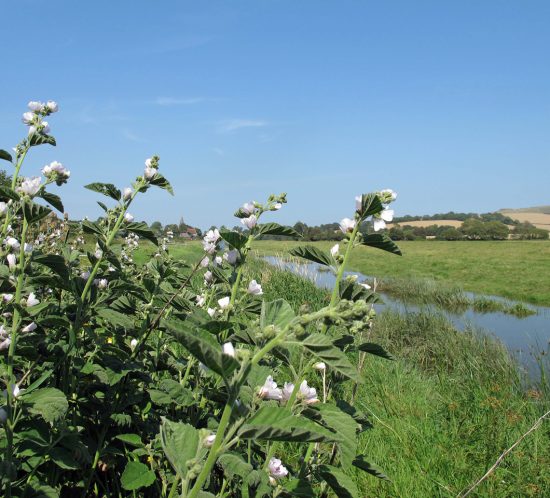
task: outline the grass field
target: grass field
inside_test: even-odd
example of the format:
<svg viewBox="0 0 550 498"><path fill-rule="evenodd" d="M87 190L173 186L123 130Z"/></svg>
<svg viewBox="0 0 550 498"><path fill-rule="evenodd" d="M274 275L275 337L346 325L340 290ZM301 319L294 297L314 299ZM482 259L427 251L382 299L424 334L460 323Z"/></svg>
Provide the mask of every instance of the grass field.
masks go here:
<svg viewBox="0 0 550 498"><path fill-rule="evenodd" d="M353 252L350 263L350 268L370 276L414 279L419 277L429 278L470 291L482 294L491 294L540 305L550 306L550 241L401 241L399 245L403 253L402 258L376 249L360 247ZM260 241L253 246L259 255L285 254L291 247L306 243L290 241ZM323 249L329 249L333 243L329 242L312 242Z"/></svg>

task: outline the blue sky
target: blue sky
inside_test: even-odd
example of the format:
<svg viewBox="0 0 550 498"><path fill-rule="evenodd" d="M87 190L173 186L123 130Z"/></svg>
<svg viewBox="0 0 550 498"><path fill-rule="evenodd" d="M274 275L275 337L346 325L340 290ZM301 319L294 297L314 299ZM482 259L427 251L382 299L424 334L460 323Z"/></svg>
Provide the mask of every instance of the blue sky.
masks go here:
<svg viewBox="0 0 550 498"><path fill-rule="evenodd" d="M91 181L111 182L123 187L142 171L144 159L155 153L161 156L161 170L174 186L175 198L159 190L139 198L133 212L138 219L168 223L183 218L193 225L236 224L231 214L244 201L265 199L269 193L287 191L289 203L273 218L286 224L301 220L311 224L334 221L352 214L355 194L390 187L400 194L394 206L397 214L420 214L447 211L485 211L550 203L550 30L550 2L546 1L304 1L81 1L4 0L0 6L2 75L0 98L0 148L12 148L26 131L19 118L29 100L58 100L61 110L49 120L59 147L39 149L27 161L26 174L37 174L46 161L59 160L72 171L71 180L61 193L71 218L98 216L97 195L81 188Z"/></svg>

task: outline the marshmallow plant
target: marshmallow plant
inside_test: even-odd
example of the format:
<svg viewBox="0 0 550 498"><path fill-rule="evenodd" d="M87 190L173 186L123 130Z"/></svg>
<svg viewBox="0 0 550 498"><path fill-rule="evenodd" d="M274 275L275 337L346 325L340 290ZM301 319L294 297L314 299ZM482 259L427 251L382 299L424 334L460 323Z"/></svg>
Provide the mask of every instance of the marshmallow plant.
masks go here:
<svg viewBox="0 0 550 498"><path fill-rule="evenodd" d="M358 229L368 217L388 222L387 205L393 200L391 191L363 196L355 216L340 223L348 240L326 254L306 247L300 254L332 267L338 275L338 286L329 305L319 310L294 310L284 299L267 300L268 287L259 280L245 278L253 241L265 235L299 236L293 229L264 219L284 207L287 195L271 195L265 203L246 202L234 215L241 220L242 230L209 229L202 241L203 254L193 264L171 257L169 235L159 241L147 225L133 219L133 204L153 186L173 192L169 182L161 175L158 155L148 158L133 181L119 188L109 183L91 183L86 188L107 198L97 202L105 213L97 222L59 220L51 210L64 211L62 200L49 187L61 187L70 179L70 171L58 161L49 162L39 174L21 175L26 155L35 146L56 144L45 118L58 110L56 102L32 102L22 120L29 130L12 154L0 149L0 159L13 166L11 185L0 187L0 379L5 396L0 399L0 496L149 496L153 497L262 496L326 496L331 490L339 496L359 496L349 468L383 476L358 450L357 435L368 426L365 415L340 395L342 385L362 382L355 352L390 357L382 348L361 340L373 321L372 291L342 278L351 249L359 244L388 248L390 242L379 234L361 236ZM158 247L146 264L137 265L132 257L144 240Z"/></svg>

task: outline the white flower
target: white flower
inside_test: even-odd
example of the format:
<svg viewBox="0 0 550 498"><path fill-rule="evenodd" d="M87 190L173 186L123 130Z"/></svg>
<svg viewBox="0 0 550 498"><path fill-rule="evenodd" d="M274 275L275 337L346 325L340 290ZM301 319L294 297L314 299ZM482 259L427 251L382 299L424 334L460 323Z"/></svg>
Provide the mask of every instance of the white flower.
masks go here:
<svg viewBox="0 0 550 498"><path fill-rule="evenodd" d="M11 253L7 255L7 260L10 271L11 270L15 269L16 265L16 255Z"/></svg>
<svg viewBox="0 0 550 498"><path fill-rule="evenodd" d="M130 223L134 220L134 216L131 214L127 212L124 216L124 220L129 223Z"/></svg>
<svg viewBox="0 0 550 498"><path fill-rule="evenodd" d="M36 112L38 112L42 110L44 104L40 102L36 101L31 101L28 103L28 107L31 111Z"/></svg>
<svg viewBox="0 0 550 498"><path fill-rule="evenodd" d="M134 350L138 343L138 340L134 338L130 341L130 347L133 351Z"/></svg>
<svg viewBox="0 0 550 498"><path fill-rule="evenodd" d="M30 243L25 243L24 246L24 252L28 254L32 253L33 251L33 245Z"/></svg>
<svg viewBox="0 0 550 498"><path fill-rule="evenodd" d="M94 279L93 283L95 284L98 289L106 289L108 286L108 280L103 278L104 279Z"/></svg>
<svg viewBox="0 0 550 498"><path fill-rule="evenodd" d="M204 241L202 242L204 251L209 254L213 254L215 252L216 248L216 245L217 244Z"/></svg>
<svg viewBox="0 0 550 498"><path fill-rule="evenodd" d="M305 379L300 385L299 390L299 396L308 404L313 404L319 402L319 400L317 397L317 393L315 388L309 387Z"/></svg>
<svg viewBox="0 0 550 498"><path fill-rule="evenodd" d="M196 295L196 300L197 306L202 307L205 303L206 300L204 295L198 295L197 297Z"/></svg>
<svg viewBox="0 0 550 498"><path fill-rule="evenodd" d="M10 386L11 388L12 394L14 398L17 398L23 390L22 390L16 385ZM8 394L8 393L7 389L5 389L2 394L4 398L7 398Z"/></svg>
<svg viewBox="0 0 550 498"><path fill-rule="evenodd" d="M330 250L331 255L334 257L336 257L337 254L338 256L339 250L339 244L335 244Z"/></svg>
<svg viewBox="0 0 550 498"><path fill-rule="evenodd" d="M42 172L45 176L49 176L53 173L57 173L58 176L65 177L69 178L70 172L63 165L63 164L57 161L54 161L47 165L43 167Z"/></svg>
<svg viewBox="0 0 550 498"><path fill-rule="evenodd" d="M145 165L147 168L151 168L152 166L152 158L149 158L145 160Z"/></svg>
<svg viewBox="0 0 550 498"><path fill-rule="evenodd" d="M11 343L11 337L6 337L5 339L1 340L0 345L0 351L2 351L8 349Z"/></svg>
<svg viewBox="0 0 550 498"><path fill-rule="evenodd" d="M215 229L207 231L208 232L204 235L203 240L207 243L215 244L220 238L221 236L218 229L216 227Z"/></svg>
<svg viewBox="0 0 550 498"><path fill-rule="evenodd" d="M144 175L145 179L149 180L153 178L156 175L157 171L155 168L147 167L144 170Z"/></svg>
<svg viewBox="0 0 550 498"><path fill-rule="evenodd" d="M358 284L361 285L363 287L368 290L372 288L371 287L369 284L365 283L360 283L362 284Z"/></svg>
<svg viewBox="0 0 550 498"><path fill-rule="evenodd" d="M81 271L80 277L85 280L89 280L88 279L90 276L90 272L88 271L83 271L82 273Z"/></svg>
<svg viewBox="0 0 550 498"><path fill-rule="evenodd" d="M216 256L214 260L215 264L219 266L220 265L222 264L223 260L221 256Z"/></svg>
<svg viewBox="0 0 550 498"><path fill-rule="evenodd" d="M211 271L206 271L204 275L204 279L206 283L211 283L213 280L213 275Z"/></svg>
<svg viewBox="0 0 550 498"><path fill-rule="evenodd" d="M3 202L0 202L0 215L3 215L6 211L8 206L7 203Z"/></svg>
<svg viewBox="0 0 550 498"><path fill-rule="evenodd" d="M201 260L200 265L201 267L205 268L209 265L210 261L208 257L205 257Z"/></svg>
<svg viewBox="0 0 550 498"><path fill-rule="evenodd" d="M4 425L7 421L8 417L8 414L6 410L2 407L0 407L0 424Z"/></svg>
<svg viewBox="0 0 550 498"><path fill-rule="evenodd" d="M256 280L252 280L249 284L247 291L251 294L254 295L260 295L264 293L260 284L258 284Z"/></svg>
<svg viewBox="0 0 550 498"><path fill-rule="evenodd" d="M33 178L25 178L22 182L20 186L17 190L23 193L32 197L39 191L41 184L41 177L35 177Z"/></svg>
<svg viewBox="0 0 550 498"><path fill-rule="evenodd" d="M353 231L356 225L356 221L348 218L343 218L340 223L340 228L341 230L344 234Z"/></svg>
<svg viewBox="0 0 550 498"><path fill-rule="evenodd" d="M323 362L318 362L313 365L313 368L317 370L322 371L326 370L326 364Z"/></svg>
<svg viewBox="0 0 550 498"><path fill-rule="evenodd" d="M219 298L218 303L219 305L222 310L227 308L229 305L230 301L230 297L228 296L225 297L220 299Z"/></svg>
<svg viewBox="0 0 550 498"><path fill-rule="evenodd" d="M264 384L260 389L259 394L260 398L270 400L275 400L280 401L282 398L282 390L279 388L277 388L277 384L273 381L273 376L268 376Z"/></svg>
<svg viewBox="0 0 550 498"><path fill-rule="evenodd" d="M37 129L36 126L32 125L33 126L29 126L28 134L29 136L35 133L36 133Z"/></svg>
<svg viewBox="0 0 550 498"><path fill-rule="evenodd" d="M34 121L36 116L35 115L33 112L25 112L22 116L22 122L27 125L30 125Z"/></svg>
<svg viewBox="0 0 550 498"><path fill-rule="evenodd" d="M231 342L227 342L223 344L222 349L223 354L225 354L232 357L235 357L235 349Z"/></svg>
<svg viewBox="0 0 550 498"><path fill-rule="evenodd" d="M269 462L268 468L270 476L274 479L278 479L286 477L288 475L288 471L282 464L281 460L273 457Z"/></svg>
<svg viewBox="0 0 550 498"><path fill-rule="evenodd" d="M234 265L237 261L239 254L240 253L236 250L231 250L224 254L224 257L230 265Z"/></svg>
<svg viewBox="0 0 550 498"><path fill-rule="evenodd" d="M248 202L244 204L243 205L241 209L244 213L250 215L256 212L256 208L253 202Z"/></svg>
<svg viewBox="0 0 550 498"><path fill-rule="evenodd" d="M128 187L126 187L123 191L123 199L125 200L129 200L131 197L133 193L133 192L132 188Z"/></svg>
<svg viewBox="0 0 550 498"><path fill-rule="evenodd" d="M103 251L100 249L96 249L96 252L95 250L94 255L96 259L100 259L103 255Z"/></svg>
<svg viewBox="0 0 550 498"><path fill-rule="evenodd" d="M257 223L257 217L253 214L249 216L249 217L241 219L241 223L247 227L249 229L251 229L255 227Z"/></svg>
<svg viewBox="0 0 550 498"><path fill-rule="evenodd" d="M207 311L208 314L212 319L216 313L216 309L212 308L208 308Z"/></svg>
<svg viewBox="0 0 550 498"><path fill-rule="evenodd" d="M37 327L37 325L33 322L32 322L21 330L23 331L21 332L30 332L34 331Z"/></svg>
<svg viewBox="0 0 550 498"><path fill-rule="evenodd" d="M286 383L285 381L285 383L282 390L282 401L286 401L285 402L289 400L295 387L293 383Z"/></svg>
<svg viewBox="0 0 550 498"><path fill-rule="evenodd" d="M355 197L356 209L356 211L361 211L362 209L362 195L360 195Z"/></svg>
<svg viewBox="0 0 550 498"><path fill-rule="evenodd" d="M36 297L33 291L29 295L29 296L26 301L26 305L27 307L31 307L36 305L40 303L40 302Z"/></svg>
<svg viewBox="0 0 550 498"><path fill-rule="evenodd" d="M18 240L13 237L8 237L5 242L8 247L9 247L15 251L19 250L20 246L20 244Z"/></svg>
<svg viewBox="0 0 550 498"><path fill-rule="evenodd" d="M377 231L386 228L386 222L392 222L394 214L394 210L388 209L387 208L380 212L379 215L373 220L374 230Z"/></svg>
<svg viewBox="0 0 550 498"><path fill-rule="evenodd" d="M215 440L216 436L216 433L208 435L205 439L204 437L203 445L204 447L209 448L212 446Z"/></svg>
<svg viewBox="0 0 550 498"><path fill-rule="evenodd" d="M275 203L273 206L272 210L278 210L282 208L282 203Z"/></svg>
<svg viewBox="0 0 550 498"><path fill-rule="evenodd" d="M5 303L9 303L13 298L13 294L5 293L6 294L2 294L2 301Z"/></svg>
<svg viewBox="0 0 550 498"><path fill-rule="evenodd" d="M53 101L48 101L46 105L46 106L51 113L54 113L58 111L58 106L57 102Z"/></svg>
<svg viewBox="0 0 550 498"><path fill-rule="evenodd" d="M42 130L41 130L43 134L48 134L51 130L51 129L48 122L47 121L43 121L42 124Z"/></svg>
<svg viewBox="0 0 550 498"><path fill-rule="evenodd" d="M391 189L384 189L379 192L382 194L383 194L389 198L393 201L396 199L397 195L397 193Z"/></svg>

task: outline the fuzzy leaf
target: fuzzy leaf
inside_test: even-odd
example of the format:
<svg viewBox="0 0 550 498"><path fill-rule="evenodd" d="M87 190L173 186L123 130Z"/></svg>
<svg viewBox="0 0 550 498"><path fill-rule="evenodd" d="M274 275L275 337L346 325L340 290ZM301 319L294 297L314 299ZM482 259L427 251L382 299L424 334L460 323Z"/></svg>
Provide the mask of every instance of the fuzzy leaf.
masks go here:
<svg viewBox="0 0 550 498"><path fill-rule="evenodd" d="M275 325L276 327L283 328L289 324L295 317L295 314L292 308L288 302L282 299L278 299L276 300L262 303L260 322L260 326L263 328L269 325Z"/></svg>
<svg viewBox="0 0 550 498"><path fill-rule="evenodd" d="M102 236L103 234L99 226L95 222L91 222L87 220L83 220L81 223L82 228L85 233L88 233L97 235Z"/></svg>
<svg viewBox="0 0 550 498"><path fill-rule="evenodd" d="M332 266L335 262L331 255L326 253L322 251L318 248L314 246L309 245L292 248L289 252L290 254L328 267Z"/></svg>
<svg viewBox="0 0 550 498"><path fill-rule="evenodd" d="M95 182L87 185L84 188L100 193L113 199L117 201L121 200L121 194L120 190L115 187L115 185L108 183Z"/></svg>
<svg viewBox="0 0 550 498"><path fill-rule="evenodd" d="M283 407L267 406L263 406L239 429L239 437L246 439L256 439L276 441L309 442L321 442L340 441L340 436L319 425L304 417L296 416Z"/></svg>
<svg viewBox="0 0 550 498"><path fill-rule="evenodd" d="M363 237L362 245L380 249L398 255L403 255L397 244L391 240L389 236L385 234L374 233L372 234L368 234Z"/></svg>
<svg viewBox="0 0 550 498"><path fill-rule="evenodd" d="M54 146L56 146L56 141L54 137L50 135L45 135L41 133L33 133L29 138L29 145L32 146L36 146L44 144L48 144Z"/></svg>
<svg viewBox="0 0 550 498"><path fill-rule="evenodd" d="M358 498L359 496L355 482L339 468L328 465L321 465L318 470L320 475L335 493L338 498Z"/></svg>
<svg viewBox="0 0 550 498"><path fill-rule="evenodd" d="M124 225L124 229L128 231L132 232L141 237L151 241L156 245L158 245L158 241L152 230L148 226L145 222L132 222Z"/></svg>
<svg viewBox="0 0 550 498"><path fill-rule="evenodd" d="M133 319L130 315L124 314L108 308L101 308L96 310L96 314L100 317L105 321L108 326L110 324L121 327L125 329L133 329L134 325Z"/></svg>
<svg viewBox="0 0 550 498"><path fill-rule="evenodd" d="M19 194L9 187L5 185L0 185L0 199L7 200L5 201L12 199L10 200L18 201L20 198Z"/></svg>
<svg viewBox="0 0 550 498"><path fill-rule="evenodd" d="M382 211L384 208L378 195L372 193L367 194L363 194L362 197L361 209L358 212L363 220L364 219L369 216L376 214Z"/></svg>
<svg viewBox="0 0 550 498"><path fill-rule="evenodd" d="M13 160L11 154L4 150L0 149L0 159L10 162Z"/></svg>
<svg viewBox="0 0 550 498"><path fill-rule="evenodd" d="M141 438L138 434L134 434L130 433L132 434L120 434L114 437L119 440L131 446L139 448L144 447L144 445L142 441L141 442Z"/></svg>
<svg viewBox="0 0 550 498"><path fill-rule="evenodd" d="M370 463L365 460L363 455L358 455L353 462L353 465L378 478L389 481L391 480L388 477L380 468L375 465Z"/></svg>
<svg viewBox="0 0 550 498"><path fill-rule="evenodd" d="M358 348L361 351L381 357L390 360L395 360L395 357L388 352L381 346L377 344L373 343L364 343L358 346Z"/></svg>
<svg viewBox="0 0 550 498"><path fill-rule="evenodd" d="M28 201L23 203L23 211L26 221L30 224L34 223L48 216L52 211L48 208L35 203L31 201Z"/></svg>
<svg viewBox="0 0 550 498"><path fill-rule="evenodd" d="M226 453L221 455L217 462L223 467L226 476L231 479L235 476L239 476L244 479L252 470L254 468L239 455L234 453Z"/></svg>
<svg viewBox="0 0 550 498"><path fill-rule="evenodd" d="M69 271L64 259L63 256L52 254L38 254L33 257L33 262L37 264L43 265L47 267L62 278L64 280L69 280Z"/></svg>
<svg viewBox="0 0 550 498"><path fill-rule="evenodd" d="M317 333L312 334L302 341L303 346L307 349L314 355L333 369L345 376L357 382L363 382L357 370L350 362L347 356L335 346L327 335Z"/></svg>
<svg viewBox="0 0 550 498"><path fill-rule="evenodd" d="M120 480L123 489L131 491L150 486L155 480L155 475L144 463L133 461L128 461Z"/></svg>
<svg viewBox="0 0 550 498"><path fill-rule="evenodd" d="M238 250L243 248L247 242L248 238L247 236L238 232L234 231L221 230L220 233L222 239L226 241L229 245Z"/></svg>
<svg viewBox="0 0 550 498"><path fill-rule="evenodd" d="M42 389L37 389L27 395L24 395L24 401L30 405L29 412L31 413L40 415L46 422L52 423L62 418L65 414L68 408L68 402L63 392L55 388L44 388Z"/></svg>
<svg viewBox="0 0 550 498"><path fill-rule="evenodd" d="M62 213L64 212L64 207L63 205L60 197L54 194L44 191L42 191L39 196L40 197L50 204L56 209Z"/></svg>
<svg viewBox="0 0 550 498"><path fill-rule="evenodd" d="M199 449L199 431L190 425L182 422L173 422L163 418L161 423L160 432L160 437L163 450L167 458L180 478L185 478L188 470L187 462L195 458Z"/></svg>
<svg viewBox="0 0 550 498"><path fill-rule="evenodd" d="M256 233L257 236L264 235L273 235L293 237L301 238L301 235L291 227L281 225L277 223L268 223L259 225Z"/></svg>
<svg viewBox="0 0 550 498"><path fill-rule="evenodd" d="M168 191L171 195L174 195L173 189L171 185L168 181L164 176L157 172L153 178L149 181L149 184L152 185L158 186L158 187Z"/></svg>

